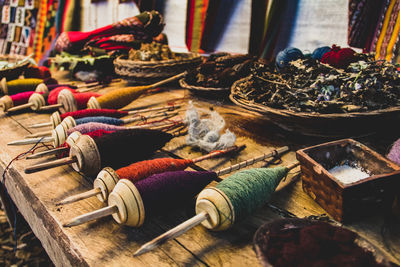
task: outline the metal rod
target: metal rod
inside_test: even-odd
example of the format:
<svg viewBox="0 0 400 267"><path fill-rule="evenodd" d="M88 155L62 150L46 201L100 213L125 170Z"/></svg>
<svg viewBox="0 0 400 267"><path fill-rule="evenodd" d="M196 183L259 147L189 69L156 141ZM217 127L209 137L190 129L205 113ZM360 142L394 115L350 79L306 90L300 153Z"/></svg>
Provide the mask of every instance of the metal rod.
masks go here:
<svg viewBox="0 0 400 267"><path fill-rule="evenodd" d="M117 206L110 206L100 209L81 215L76 217L71 221L63 225L65 227L70 227L79 225L89 221L95 220L118 212L118 210Z"/></svg>
<svg viewBox="0 0 400 267"><path fill-rule="evenodd" d="M75 195L68 197L64 199L57 203L55 204L58 205L62 205L71 203L84 199L89 198L96 195L101 194L101 189L99 188L95 188L93 189L88 191Z"/></svg>
<svg viewBox="0 0 400 267"><path fill-rule="evenodd" d="M56 167L73 163L77 162L77 159L74 157L69 156L69 157L64 158L52 161L34 165L28 167L24 170L27 174L36 172L52 168Z"/></svg>

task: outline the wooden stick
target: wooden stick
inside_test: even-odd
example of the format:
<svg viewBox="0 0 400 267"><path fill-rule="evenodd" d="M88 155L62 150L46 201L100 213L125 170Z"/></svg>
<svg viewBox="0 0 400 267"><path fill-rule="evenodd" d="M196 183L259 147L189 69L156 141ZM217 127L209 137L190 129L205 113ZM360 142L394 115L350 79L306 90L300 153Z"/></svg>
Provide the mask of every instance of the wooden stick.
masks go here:
<svg viewBox="0 0 400 267"><path fill-rule="evenodd" d="M8 112L14 112L20 110L26 109L34 105L34 103L32 102L31 102L21 105L16 106L11 108L6 111Z"/></svg>
<svg viewBox="0 0 400 267"><path fill-rule="evenodd" d="M200 157L193 159L192 162L195 163L208 159L210 159L218 156L223 155L230 152L240 150L246 146L244 145L240 146L233 146L224 150L216 151L210 153Z"/></svg>
<svg viewBox="0 0 400 267"><path fill-rule="evenodd" d="M35 159L51 155L59 153L69 152L69 148L65 147L59 147L61 148L57 148L40 152L36 153L33 154L26 157L26 159Z"/></svg>
<svg viewBox="0 0 400 267"><path fill-rule="evenodd" d="M28 167L24 170L27 174L36 172L52 168L77 162L77 158L69 156L69 157L64 158L52 161L34 165Z"/></svg>
<svg viewBox="0 0 400 267"><path fill-rule="evenodd" d="M53 137L40 137L36 138L31 138L20 140L13 141L8 143L7 145L20 145L35 144L39 142L52 142L54 140Z"/></svg>
<svg viewBox="0 0 400 267"><path fill-rule="evenodd" d="M173 228L165 233L161 235L140 247L134 254L134 256L138 256L142 254L152 250L157 247L169 240L181 235L194 227L200 224L204 221L208 219L209 215L205 212L201 212L190 219Z"/></svg>
<svg viewBox="0 0 400 267"><path fill-rule="evenodd" d="M89 221L95 220L118 212L118 210L117 206L109 206L82 215L76 217L69 222L63 225L65 227L70 227L79 225Z"/></svg>
<svg viewBox="0 0 400 267"><path fill-rule="evenodd" d="M52 130L47 130L49 131L43 131L32 134L26 135L25 138L34 138L46 136L51 136L52 134Z"/></svg>
<svg viewBox="0 0 400 267"><path fill-rule="evenodd" d="M124 123L125 124L126 124L142 120L146 120L152 118L160 117L164 116L166 117L170 117L174 116L178 114L178 112L164 112L162 113L158 113L146 116L140 116L132 118L122 119Z"/></svg>
<svg viewBox="0 0 400 267"><path fill-rule="evenodd" d="M180 78L186 75L187 74L186 70L185 72L181 73L166 79L155 83L150 85L148 85L148 89L154 88L158 87L162 85L170 82Z"/></svg>
<svg viewBox="0 0 400 267"><path fill-rule="evenodd" d="M39 128L48 126L52 126L52 123L50 122L44 122L46 123L41 123L30 125L29 124L28 128Z"/></svg>
<svg viewBox="0 0 400 267"><path fill-rule="evenodd" d="M64 199L57 203L56 204L57 206L60 205L72 203L77 201L95 196L101 193L101 189L99 188L95 188L88 191L75 195L68 197Z"/></svg>
<svg viewBox="0 0 400 267"><path fill-rule="evenodd" d="M47 110L56 109L64 106L61 104L52 104L54 105L50 105L44 106L39 108L40 111Z"/></svg>
<svg viewBox="0 0 400 267"><path fill-rule="evenodd" d="M174 105L170 106L166 106L151 108L140 109L134 110L122 110L124 111L128 111L128 115L133 115L135 114L148 112L152 111L169 110L171 111L177 109L181 107L181 105Z"/></svg>
<svg viewBox="0 0 400 267"><path fill-rule="evenodd" d="M279 155L288 151L289 150L288 146L284 146L275 150L274 151L267 154L263 154L262 156L257 157L247 160L231 166L220 170L216 172L218 176L221 176L232 172L233 171L241 169L250 165L252 165L267 158Z"/></svg>

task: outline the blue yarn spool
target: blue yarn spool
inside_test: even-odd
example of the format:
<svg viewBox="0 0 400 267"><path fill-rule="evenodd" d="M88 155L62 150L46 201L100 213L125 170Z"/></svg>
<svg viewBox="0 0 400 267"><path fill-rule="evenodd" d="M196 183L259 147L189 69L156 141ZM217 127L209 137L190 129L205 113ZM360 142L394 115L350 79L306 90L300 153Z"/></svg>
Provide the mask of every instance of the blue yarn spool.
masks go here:
<svg viewBox="0 0 400 267"><path fill-rule="evenodd" d="M124 121L120 119L111 117L99 116L97 117L88 117L77 119L75 120L77 125L92 122L102 123L112 125L120 125L124 124Z"/></svg>
<svg viewBox="0 0 400 267"><path fill-rule="evenodd" d="M332 49L328 46L324 46L322 47L316 48L313 52L311 56L313 59L321 61L322 58L324 54L330 51Z"/></svg>
<svg viewBox="0 0 400 267"><path fill-rule="evenodd" d="M289 62L304 58L304 56L301 50L297 48L289 47L291 48L287 48L279 52L276 57L276 65L278 69L284 68L284 67L288 66Z"/></svg>

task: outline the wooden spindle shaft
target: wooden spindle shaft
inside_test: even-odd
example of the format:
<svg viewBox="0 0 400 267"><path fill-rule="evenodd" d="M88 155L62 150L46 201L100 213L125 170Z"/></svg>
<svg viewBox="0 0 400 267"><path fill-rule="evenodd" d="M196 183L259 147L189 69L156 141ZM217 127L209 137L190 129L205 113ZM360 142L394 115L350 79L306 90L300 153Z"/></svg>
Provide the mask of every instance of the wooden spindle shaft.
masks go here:
<svg viewBox="0 0 400 267"><path fill-rule="evenodd" d="M63 225L65 227L70 227L75 226L94 220L111 215L118 212L118 210L117 206L110 206L97 210L93 211L89 213L84 214L80 216L75 217L73 220Z"/></svg>
<svg viewBox="0 0 400 267"><path fill-rule="evenodd" d="M25 104L24 104L13 107L7 110L7 112L13 112L21 110L26 109L34 105L34 103L30 102Z"/></svg>
<svg viewBox="0 0 400 267"><path fill-rule="evenodd" d="M31 134L24 136L27 138L34 138L46 136L51 136L52 132L52 130L48 130L50 131L42 131L37 133Z"/></svg>
<svg viewBox="0 0 400 267"><path fill-rule="evenodd" d="M135 110L125 110L128 111L128 115L133 115L135 114L149 112L154 111L169 110L171 111L179 108L182 105L174 105L170 106L165 106L152 108L148 108Z"/></svg>
<svg viewBox="0 0 400 267"><path fill-rule="evenodd" d="M237 147L239 146L233 146L224 150L216 151L215 151L200 157L193 159L192 162L195 163L205 160L220 156L221 155L241 149L241 148L245 146L243 146Z"/></svg>
<svg viewBox="0 0 400 267"><path fill-rule="evenodd" d="M290 149L286 146L274 150L274 151L255 158L250 159L231 166L220 170L216 172L218 176L224 175L232 172L233 171L241 169L250 165L252 165L267 158L279 155L283 153L288 151Z"/></svg>
<svg viewBox="0 0 400 267"><path fill-rule="evenodd" d="M53 137L40 137L36 138L31 138L20 140L13 141L8 143L7 145L22 145L35 144L39 142L45 143L46 142L52 142L54 140Z"/></svg>
<svg viewBox="0 0 400 267"><path fill-rule="evenodd" d="M61 153L65 153L69 151L69 148L65 147L59 147L61 148L57 148L40 152L36 153L33 154L26 157L26 159L35 159L47 156Z"/></svg>
<svg viewBox="0 0 400 267"><path fill-rule="evenodd" d="M29 174L30 173L38 172L44 170L60 166L70 164L77 162L77 159L74 157L70 157L72 156L68 157L52 161L39 164L33 165L24 169L25 173Z"/></svg>
<svg viewBox="0 0 400 267"><path fill-rule="evenodd" d="M169 240L179 236L184 233L196 226L200 224L204 221L208 219L208 214L205 212L201 212L190 219L173 228L165 233L161 235L149 242L140 247L134 254L134 256L138 256L152 250L157 247Z"/></svg>
<svg viewBox="0 0 400 267"><path fill-rule="evenodd" d="M56 109L64 106L61 104L52 104L54 105L50 105L44 106L39 108L39 110L44 111L42 110L47 110Z"/></svg>
<svg viewBox="0 0 400 267"><path fill-rule="evenodd" d="M57 203L55 204L58 205L62 205L71 203L84 199L89 198L96 195L101 194L101 189L99 188L94 188L94 189L84 192L83 193L68 197Z"/></svg>
<svg viewBox="0 0 400 267"><path fill-rule="evenodd" d="M51 122L44 122L46 123L42 123L34 124L27 127L29 128L39 128L49 126L53 125L52 124Z"/></svg>

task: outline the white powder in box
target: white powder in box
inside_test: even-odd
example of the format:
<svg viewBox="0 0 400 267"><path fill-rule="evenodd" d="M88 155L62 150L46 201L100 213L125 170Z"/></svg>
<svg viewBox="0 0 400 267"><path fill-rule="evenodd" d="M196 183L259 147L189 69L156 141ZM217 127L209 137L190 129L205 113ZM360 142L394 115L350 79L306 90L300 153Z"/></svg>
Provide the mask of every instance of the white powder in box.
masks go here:
<svg viewBox="0 0 400 267"><path fill-rule="evenodd" d="M348 184L359 181L366 178L371 176L369 174L357 168L345 164L340 166L336 166L328 171L343 184Z"/></svg>

